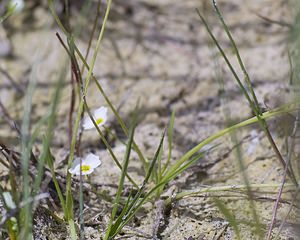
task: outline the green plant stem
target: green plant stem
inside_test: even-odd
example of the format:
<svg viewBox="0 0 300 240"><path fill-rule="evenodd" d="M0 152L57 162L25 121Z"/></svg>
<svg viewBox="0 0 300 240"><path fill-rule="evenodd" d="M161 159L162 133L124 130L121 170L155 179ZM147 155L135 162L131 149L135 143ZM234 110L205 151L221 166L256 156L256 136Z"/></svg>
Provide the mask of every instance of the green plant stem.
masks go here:
<svg viewBox="0 0 300 240"><path fill-rule="evenodd" d="M108 97L105 93L97 79L96 80L95 76L91 75L92 78L96 84L98 89L113 112L126 136L128 137L128 129L125 124L124 122L111 102ZM60 20L55 12L52 0L48 0L48 4L51 12L57 23L59 27L63 32L70 40L71 36L64 27ZM134 148L143 164L145 172L147 170L149 163L149 162L144 156L138 146L134 141L133 144L133 148ZM74 43L74 49L78 55L83 64L87 69L90 73L90 68L80 51Z"/></svg>
<svg viewBox="0 0 300 240"><path fill-rule="evenodd" d="M84 84L83 91L83 96L87 94L88 87L92 73L100 47L103 37L105 28L109 14L112 0L109 0L107 6L104 18L102 27L98 37L95 50L89 70ZM83 98L80 101L73 131L68 162L68 168L70 168L72 164L74 158L75 148L77 137L77 133L79 128L81 117L83 112L84 102ZM70 224L74 224L73 217L73 204L71 186L71 173L67 172L66 195L66 205L68 208L68 212L67 216L65 216L69 223ZM57 16L53 8L52 1L49 0L48 2L51 11L57 22L64 31L67 36L73 38L65 30L63 26ZM75 236L73 232L76 226L70 225L71 232L73 237Z"/></svg>
<svg viewBox="0 0 300 240"><path fill-rule="evenodd" d="M104 135L97 124L90 111L90 109L85 99L85 107L87 112L95 127L97 131L100 136L101 139L107 148L112 157L114 161L121 171L123 171L123 167L122 166L118 160L109 144L105 138ZM127 172L125 172L125 175L128 179L134 186L135 188L139 188L138 187L137 183L133 180Z"/></svg>
<svg viewBox="0 0 300 240"><path fill-rule="evenodd" d="M121 176L119 182L118 188L115 199L109 224L105 235L104 240L108 240L111 233L111 230L113 226L113 222L117 213L118 208L121 200L121 195L123 190L125 177L125 171L126 173L128 167L131 150L132 145L133 141L134 132L135 128L135 124L136 118L135 120L134 118L132 127L130 130L129 138L124 158L124 164L123 164Z"/></svg>
<svg viewBox="0 0 300 240"><path fill-rule="evenodd" d="M168 167L170 163L172 154L172 149L173 135L174 127L175 117L176 111L174 110L173 109L172 113L168 129L168 155L167 160L162 169L162 174L160 177L160 179Z"/></svg>
<svg viewBox="0 0 300 240"><path fill-rule="evenodd" d="M13 14L16 8L17 4L12 5L14 6L8 8L7 12L2 16L0 16L0 23L1 25L3 21L4 22L7 18Z"/></svg>
<svg viewBox="0 0 300 240"><path fill-rule="evenodd" d="M202 148L208 144L221 137L228 133L237 129L251 124L256 123L260 120L256 116L239 123L232 126L224 129L212 135L201 142L185 154L170 167L165 173L163 178L161 179L163 180L167 179L171 173L175 171L185 162L189 159L195 154ZM290 105L286 105L285 107L281 108L274 109L274 110L263 113L261 117L263 119L265 119L279 115L290 111L295 110L292 106L292 104Z"/></svg>
<svg viewBox="0 0 300 240"><path fill-rule="evenodd" d="M108 97L105 93L102 87L98 81L95 76L92 75L92 77L98 89L108 105L113 112L117 120L126 136L128 137L128 129L126 126L126 125L118 113L116 109L111 102ZM142 162L145 172L147 172L149 165L149 160L144 156L142 152L134 140L133 145L133 147L136 153L138 154L139 158ZM75 45L75 50L81 60L85 66L88 70L90 69L89 65L86 63L85 59L78 48Z"/></svg>
<svg viewBox="0 0 300 240"><path fill-rule="evenodd" d="M55 170L53 164L53 162L50 151L49 153L46 160L48 162L48 166L49 166L52 177L52 178L55 188L56 191L62 207L64 215L65 217L67 214L67 208L65 202L64 197L61 190L60 186L57 180Z"/></svg>
<svg viewBox="0 0 300 240"><path fill-rule="evenodd" d="M234 40L218 8L215 0L213 0L214 7L220 20L233 48L238 60L240 66L244 74L244 78L249 89L252 95L252 100L242 82L237 74L222 48L210 29L206 21L197 8L197 12L207 31L210 36L217 47L239 86L248 102L252 110L257 117L259 121L258 121L261 127L265 133L269 141L271 146L283 167L285 168L286 163L281 154L268 128L267 124L262 117L261 118L262 113L252 86L250 80L249 76L244 65L242 61L238 50ZM288 167L288 174L292 181L297 185L297 181L292 171Z"/></svg>
<svg viewBox="0 0 300 240"><path fill-rule="evenodd" d="M32 100L34 92L37 82L36 75L36 71L37 63L35 63L33 69L31 73L29 84L27 90L26 97L24 105L24 112L21 130L21 147L22 151L21 156L22 165L23 183L23 201L27 201L30 197L30 190L31 192L29 181L29 162L31 155L30 137L29 126L30 128L30 119L32 107ZM32 238L32 213L31 215L32 205L28 203L21 212L23 221L22 231L21 236L26 240Z"/></svg>
<svg viewBox="0 0 300 240"><path fill-rule="evenodd" d="M242 184L240 185L229 185L223 186L207 187L203 187L202 189L190 191L186 191L176 194L173 198L173 196L166 199L165 202L166 205L170 205L174 200L180 200L184 198L196 196L206 193L219 192L228 191L243 190L247 190L247 184ZM254 188L280 188L281 184L282 183L269 183L265 184L249 184L249 187L253 189ZM292 187L295 185L292 183L286 183L285 186L288 187Z"/></svg>
<svg viewBox="0 0 300 240"><path fill-rule="evenodd" d="M237 58L239 64L241 68L244 75L244 79L252 96L253 103L253 107L255 107L259 116L262 112L261 111L257 98L252 86L249 75L246 69L241 57L238 49L226 23L225 22L223 17L217 6L217 4L215 0L213 0L214 7L219 18L228 37L229 38L232 45L232 47Z"/></svg>
<svg viewBox="0 0 300 240"><path fill-rule="evenodd" d="M165 137L165 131L162 135L158 148L152 161L144 180L140 188L133 198L130 203L128 201L122 212L118 217L114 224L110 227L109 231L107 231L107 236L113 239L118 233L127 223L134 215L136 212L142 205L159 187L163 186L164 183L159 184L157 185L144 197L140 200L142 193L144 192L149 179L150 179L152 173L155 165L156 164L163 145L164 135Z"/></svg>
<svg viewBox="0 0 300 240"><path fill-rule="evenodd" d="M92 115L86 99L86 95L83 95L84 106L87 112L97 131L100 137L104 144L107 148L113 159L116 164L120 169L122 172L122 166L115 155L111 147L105 138L104 135L100 129L98 125ZM72 70L76 78L79 82L82 82L81 76L79 70L79 66L77 61L74 55L74 52L70 52L66 46L58 33L57 32L57 36L62 45L68 54L72 62ZM126 171L126 176L131 183L137 188L138 188L138 186L133 179L129 176L127 172ZM74 50L73 46L75 46L74 42L70 42L71 47L70 48Z"/></svg>
<svg viewBox="0 0 300 240"><path fill-rule="evenodd" d="M50 151L49 150L50 145L53 135L54 125L55 127L56 114L61 94L63 82L64 79L66 74L65 67L63 67L64 70L60 73L59 80L58 80L56 88L52 98L52 102L50 108L47 127L46 136L44 139L43 146L43 152L40 158L39 157L38 168L38 172L34 182L33 195L37 194L39 190L42 179L44 172L44 166L46 162L47 157Z"/></svg>
<svg viewBox="0 0 300 240"><path fill-rule="evenodd" d="M95 17L92 29L89 40L88 45L85 56L85 61L87 61L89 55L92 42L95 32L97 25L98 20L100 16L100 12L102 0L100 0L98 1L97 10L96 17ZM82 63L81 71L80 71L82 76L83 75L85 67L84 63L83 65Z"/></svg>

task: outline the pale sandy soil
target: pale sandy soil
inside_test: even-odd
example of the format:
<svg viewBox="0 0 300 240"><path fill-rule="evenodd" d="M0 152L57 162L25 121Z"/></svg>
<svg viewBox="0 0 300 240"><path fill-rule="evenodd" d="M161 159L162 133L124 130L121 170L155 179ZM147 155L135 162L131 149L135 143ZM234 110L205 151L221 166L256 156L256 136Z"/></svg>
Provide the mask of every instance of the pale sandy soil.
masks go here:
<svg viewBox="0 0 300 240"><path fill-rule="evenodd" d="M146 156L151 159L159 142L160 136L170 117L172 110L176 108L173 157L173 161L181 157L184 153L202 140L226 126L223 111L224 107L230 109L232 120L239 121L251 117L252 113L222 59L214 57L216 50L212 45L208 36L195 11L197 7L203 12L217 37L236 67L237 65L225 34L212 10L209 1L141 1L133 0L127 2L132 10L132 15L124 15L124 9L115 3L112 8L123 14L124 19L120 20L114 14L108 25L108 29L95 66L94 73L115 106L119 108L121 116L129 123L130 115L139 99L144 118L137 127L135 139ZM240 0L223 0L217 2L233 34L253 83L259 100L263 107L265 101L272 105L284 101L289 79L289 66L286 47L288 32L288 28L269 23L258 17L255 12L273 19L291 22L291 12L285 1L261 0L244 1ZM234 214L240 225L243 239L255 239L251 232L252 217L246 192L230 191L207 194L201 194L174 202L169 210L162 211L158 201L155 205L147 204L129 227L125 227L119 239L235 239L235 233L214 203L214 197L221 199ZM66 56L55 35L57 28L48 11L39 7L33 10L35 20L24 22L26 13L11 17L8 22L10 30L1 30L11 40L13 57L1 56L0 65L6 71L24 88L28 80L33 66L37 66L36 76L38 83L33 99L33 124L46 113L57 78L65 61ZM238 164L234 145L228 135L215 142L221 144L172 182L164 195L171 196L186 190L196 190L206 185L217 186L243 184ZM237 131L250 183L281 183L283 170L263 133L257 125ZM83 132L81 149L83 154L93 152L99 155L103 163L91 177L91 181L99 191L105 191L113 197L120 172L94 131ZM112 204L98 198L87 189L86 194L86 216L87 239L99 239L108 222ZM70 80L67 76L59 109L52 150L57 162L63 161L68 151L67 123L66 119L70 102ZM24 96L16 91L5 76L1 74L0 85L0 99L15 119L21 121ZM260 213L261 222L265 230L270 222L277 189L254 189L256 210ZM65 239L65 229L60 229L55 221L40 209L43 214L37 214L36 225L36 239ZM0 139L14 149L18 142L17 135L11 130L0 114ZM293 210L281 235L281 239L297 239L297 212ZM144 176L141 164L134 152L127 172L141 184ZM88 91L87 100L91 108L96 108L106 103L92 82ZM274 229L275 234L291 202L291 195L285 193L277 215L278 222ZM108 124L121 139L125 140L122 131L110 111ZM125 149L124 145L119 141L112 140L112 145L117 157L122 159ZM222 104L218 79L221 74L224 80L228 103ZM283 147L283 138L276 130L276 123L272 122L272 132L279 146ZM84 36L77 41L81 49L86 49L88 37ZM65 175L65 164L58 171ZM8 39L3 35L3 42Z"/></svg>

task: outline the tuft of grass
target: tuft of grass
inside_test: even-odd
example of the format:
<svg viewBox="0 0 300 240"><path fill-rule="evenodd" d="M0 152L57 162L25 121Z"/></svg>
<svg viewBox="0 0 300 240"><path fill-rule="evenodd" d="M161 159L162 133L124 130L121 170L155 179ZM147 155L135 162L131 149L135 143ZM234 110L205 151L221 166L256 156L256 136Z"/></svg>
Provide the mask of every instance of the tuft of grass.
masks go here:
<svg viewBox="0 0 300 240"><path fill-rule="evenodd" d="M127 202L121 213L114 222L114 223L111 222L107 231L104 240L112 239L120 232L125 225L129 222L144 203L144 202L149 200L154 191L157 189L158 185L151 190L148 194L142 198L142 194L145 192L146 186L153 172L155 166L159 157L163 144L165 133L163 133L157 150L149 168L147 173L141 186L138 190L138 191L132 199L131 201L130 197L129 197ZM115 214L112 214L112 216L111 221L113 221L113 217L115 217Z"/></svg>
<svg viewBox="0 0 300 240"><path fill-rule="evenodd" d="M111 6L112 0L108 0L104 17L92 58L91 62L87 63L92 40L95 32L100 12L101 0L98 1L98 7L86 54L82 54L76 44L76 38L80 32L80 23L74 33L69 26L64 26L55 11L53 0L48 0L49 8L55 20L67 39L66 44L58 33L58 38L67 54L71 64L74 83L69 118L69 128L73 130L70 136L70 152L68 160L68 169L75 157L77 145L80 141L82 116L86 110L93 123L99 136L109 152L113 160L120 170L120 177L117 192L113 200L112 210L108 226L104 235L104 239L114 239L131 220L146 202L154 203L166 189L169 183L195 163L201 160L208 146L216 140L230 133L233 143L237 142L235 131L252 124L257 123L261 126L275 152L294 184L298 184L291 167L283 158L276 145L269 131L266 119L295 110L299 106L294 102L268 112L263 112L259 105L247 71L244 65L237 46L215 1L213 1L217 15L228 37L243 74L243 80L239 77L218 41L210 29L206 21L198 10L198 14L209 34L228 66L255 116L233 125L229 118L227 127L208 137L185 153L178 159L172 161L172 154L175 119L175 110L173 110L167 130L163 132L151 162L146 158L135 141L134 134L137 123L137 116L133 117L133 123L128 128L93 73L94 66L101 46ZM31 103L36 81L33 74L28 88L23 121L21 130L22 162L22 197L18 192L17 177L13 171L12 156L7 156L10 161L8 166L10 170L10 183L12 187L11 196L12 201L5 200L5 190L0 187L0 195L9 213L13 201L15 206L2 225L5 224L10 239L32 239L32 216L36 201L41 198L40 187L46 165L50 171L64 216L63 220L69 224L71 239L84 239L83 203L84 205L82 173L80 177L79 200L79 230L74 216L73 195L71 187L72 180L69 171L66 175L66 188L65 192L61 189L54 166L54 158L51 153L51 142L56 120L56 114L59 103L63 80L66 74L67 62L61 72L51 103L48 114L38 123L32 134L30 134L30 125ZM118 122L128 139L122 165L102 132L93 118L88 103L88 88L91 81L94 81L99 91L114 114ZM246 174L241 149L237 148L237 157L240 169L243 174L244 185L208 187L192 191L178 193L175 197L169 198L164 201L164 205L170 205L172 201L199 194L240 189L244 190L248 196L257 236L262 239L261 224L252 199L252 188L279 187L272 184L251 184ZM30 181L29 165L32 158L36 159L32 152L32 147L42 126L48 124L43 140L42 153L37 159L37 174L32 185ZM145 175L143 181L140 186L127 172L130 159L131 151L136 151L143 166ZM233 214L221 200L216 199L215 203L233 228L238 239L241 239L242 234L239 229L239 223ZM130 182L135 189L127 198L122 196L126 179ZM79 105L76 110L77 113L74 126L72 121L73 111L75 107L75 82L77 82L77 95L79 99ZM166 132L167 136L168 150L164 152L164 143ZM86 69L88 75L83 79L83 74ZM66 13L68 17L71 11L67 8ZM90 6L92 1L88 1L86 6ZM286 182L285 186L294 185ZM70 1L65 0L66 7Z"/></svg>
<svg viewBox="0 0 300 240"><path fill-rule="evenodd" d="M225 52L212 32L205 19L202 15L198 9L197 12L200 18L213 42L221 54L241 90L245 98L248 102L251 109L255 114L258 120L258 122L268 139L277 157L285 170L285 172L290 178L297 187L298 183L292 168L290 164L290 159L285 160L278 148L269 130L267 122L262 118L263 113L258 102L255 92L251 83L249 75L243 62L236 44L224 19L219 9L215 0L212 0L214 9L231 44L231 46L239 64L239 66L243 73L243 78L245 85L236 72L228 57L226 56ZM252 211L254 219L256 223L256 233L260 239L262 235L259 219L259 217L256 212L254 204L252 200L252 195L249 181L245 171L242 156L242 152L238 147L237 152L237 156L240 168L244 181L246 185L249 198L250 207ZM220 201L217 205L221 211L229 218L229 222L232 221L232 217L225 205L220 204ZM274 215L268 232L267 239L270 239L271 230L275 220ZM283 183L279 191L277 199L277 205L279 201L283 186L285 182L285 175L284 178ZM231 136L234 142L236 142L236 135L232 134ZM235 221L233 226L236 233L238 230ZM276 217L277 206L275 207L274 212ZM237 233L239 237L241 233Z"/></svg>
<svg viewBox="0 0 300 240"><path fill-rule="evenodd" d="M110 220L109 224L107 228L106 234L104 239L109 239L112 234L113 236L116 232L116 229L114 221L118 210L121 206L121 196L124 186L124 182L130 158L131 151L134 137L134 133L136 125L136 116L135 116L131 127L129 131L129 137L123 162L122 170L121 175L119 181L118 188L114 202ZM130 197L129 197L124 208L125 209L130 206L129 205L130 201Z"/></svg>
<svg viewBox="0 0 300 240"><path fill-rule="evenodd" d="M0 16L0 24L1 24L14 13L17 6L17 4L16 4L12 6L7 6L6 13L2 16Z"/></svg>
<svg viewBox="0 0 300 240"><path fill-rule="evenodd" d="M275 142L270 132L266 121L261 117L262 111L257 100L257 98L253 88L247 71L244 65L240 55L239 51L227 25L226 24L220 11L215 0L213 0L213 5L218 17L222 24L223 28L227 35L230 41L232 47L236 56L240 67L243 72L244 76L244 81L246 82L247 88L245 87L230 61L226 55L223 49L220 45L218 41L212 32L206 21L198 9L197 8L197 12L208 33L215 45L218 49L240 88L244 96L248 102L251 109L255 114L259 120L258 122L261 127L265 133L269 141L271 146L283 167L285 167L286 163ZM298 184L293 172L289 167L288 169L288 174L291 179L297 187ZM250 91L250 94L247 92Z"/></svg>

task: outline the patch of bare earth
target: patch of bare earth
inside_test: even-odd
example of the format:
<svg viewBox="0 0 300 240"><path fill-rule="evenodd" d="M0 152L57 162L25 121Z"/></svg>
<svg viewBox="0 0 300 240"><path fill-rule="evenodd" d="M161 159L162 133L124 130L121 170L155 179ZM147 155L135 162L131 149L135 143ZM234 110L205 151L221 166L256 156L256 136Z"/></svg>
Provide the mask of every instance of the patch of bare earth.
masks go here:
<svg viewBox="0 0 300 240"><path fill-rule="evenodd" d="M158 145L161 133L169 120L172 110L176 109L173 162L202 140L226 126L223 108L229 108L233 121L241 121L252 116L251 111L223 61L215 59L216 49L212 46L207 34L196 13L195 8L203 12L217 37L236 67L238 67L225 34L211 8L209 1L172 1L168 0L152 1L140 1L132 0L125 4L114 3L112 8L124 18L120 18L113 12L94 70L94 74L115 106L119 108L121 116L129 123L131 113L139 100L143 117L136 131L135 140L147 158L152 158ZM154 204L146 204L130 224L125 227L117 239L235 239L235 232L213 202L215 198L221 199L233 213L240 224L243 239L253 239L253 219L247 194L243 190L199 194L176 201L165 207L160 199ZM290 21L286 1L259 0L251 1L218 1L220 7L236 41L255 87L260 103L267 99L272 102L287 89L289 78L289 66L286 48L287 28L266 22L258 17L255 12L273 19ZM34 125L45 114L62 65L66 64L66 56L55 35L57 29L47 10L38 6L32 11L36 19L29 22L22 21L26 13L11 17L8 21L13 31L6 30L11 44L13 57L1 56L0 65L24 90L33 67L37 65L37 88L33 98L33 113L31 117ZM87 239L99 239L107 226L120 172L94 131L83 132L81 148L83 154L94 152L100 156L103 165L92 174L90 183L85 184L85 222ZM173 196L182 191L200 189L206 186L218 186L243 184L236 153L236 143L232 143L228 135L210 145L220 144L170 184L163 197ZM280 183L284 171L258 125L238 130L238 145L242 150L249 180L252 184L269 183ZM62 184L66 172L65 161L68 152L67 115L69 111L71 91L70 80L68 76L64 86L51 150L56 158ZM66 230L43 207L55 209L55 195L53 204L46 201L35 216L35 239L67 239ZM0 83L0 99L14 119L20 122L22 118L24 95L16 90L6 76L2 73ZM268 228L276 195L274 189L254 189L254 202L264 230ZM11 148L18 150L18 140L0 114L0 139ZM297 239L297 214L293 209L281 234L281 239ZM134 152L127 172L141 184L144 176L142 165ZM106 103L92 81L88 91L87 100L91 108L96 108ZM291 194L285 192L281 201L274 230L275 234L291 203ZM120 141L111 138L111 143L118 160L123 158L125 147ZM110 111L108 124L119 138L125 140L124 135ZM222 105L218 79L221 74L224 80L228 103ZM279 146L283 146L283 139L276 129L272 127L275 139ZM82 50L87 47L87 33L77 42ZM7 173L2 166L0 176ZM269 94L277 90L279 94ZM77 200L77 191L73 194Z"/></svg>

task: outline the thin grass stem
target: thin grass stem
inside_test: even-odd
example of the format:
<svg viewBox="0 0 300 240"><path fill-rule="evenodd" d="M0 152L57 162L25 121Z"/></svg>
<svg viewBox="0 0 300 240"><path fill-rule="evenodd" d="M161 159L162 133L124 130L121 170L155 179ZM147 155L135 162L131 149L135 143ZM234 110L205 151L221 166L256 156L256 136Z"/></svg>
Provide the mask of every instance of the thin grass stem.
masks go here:
<svg viewBox="0 0 300 240"><path fill-rule="evenodd" d="M196 153L208 144L230 132L240 128L243 127L247 126L254 123L258 123L260 121L259 120L256 116L251 118L234 125L224 129L210 136L201 142L186 153L178 160L171 166L169 168L164 175L163 180L167 179L171 173L175 171L177 169L185 162L189 159ZM261 117L262 119L266 119L268 118L277 116L284 113L285 112L290 112L289 107L287 108L278 108L268 112L264 112Z"/></svg>
<svg viewBox="0 0 300 240"><path fill-rule="evenodd" d="M109 239L110 234L113 227L113 222L117 213L117 211L119 207L121 199L122 189L123 191L125 177L125 173L127 170L128 165L131 151L133 140L135 127L136 121L136 116L133 120L133 123L129 133L129 138L125 153L121 176L119 182L118 189L116 195L109 224L107 229L106 234L104 238L105 240Z"/></svg>
<svg viewBox="0 0 300 240"><path fill-rule="evenodd" d="M37 84L36 71L37 64L34 64L30 77L29 84L26 93L26 97L24 105L24 109L23 118L21 129L21 160L22 164L23 186L23 201L27 201L31 195L31 191L29 181L29 163L31 155L31 146L29 145L30 141L30 120L32 108L32 100L35 89ZM32 204L26 204L21 212L21 219L23 219L22 226L22 231L21 235L24 239L28 239L32 237L32 213L31 215L32 208Z"/></svg>
<svg viewBox="0 0 300 240"><path fill-rule="evenodd" d="M168 205L172 203L172 201L176 200L177 201L185 198L198 196L202 194L209 193L220 192L227 191L231 191L246 190L247 192L247 185L245 184L237 184L239 185L234 185L216 186L212 186L204 187L200 189L196 190L185 191L177 194L174 196L170 197L165 200L165 204ZM258 183L256 184L249 184L249 186L253 189L257 188L258 189L280 188L281 187L281 183L268 183L262 184ZM286 187L294 187L293 183L286 183Z"/></svg>

